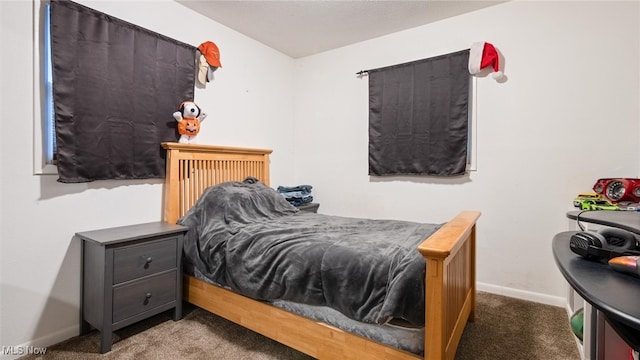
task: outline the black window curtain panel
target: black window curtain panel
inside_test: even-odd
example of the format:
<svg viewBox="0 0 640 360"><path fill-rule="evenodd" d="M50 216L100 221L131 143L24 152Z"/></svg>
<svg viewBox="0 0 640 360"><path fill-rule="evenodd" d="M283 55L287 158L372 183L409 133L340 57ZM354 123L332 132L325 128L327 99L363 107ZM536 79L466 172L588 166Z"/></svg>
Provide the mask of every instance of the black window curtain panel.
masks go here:
<svg viewBox="0 0 640 360"><path fill-rule="evenodd" d="M469 49L453 53L393 66L368 71L369 83L369 176L396 175L458 176L466 172L467 159L470 79L468 68Z"/></svg>
<svg viewBox="0 0 640 360"><path fill-rule="evenodd" d="M95 180L161 178L165 176L165 154L160 145L164 141L176 141L178 137L175 121L171 115L182 101L194 98L195 47L180 42L70 1L52 1L50 13L56 138L57 142L57 164L60 182L68 183L87 182Z"/></svg>

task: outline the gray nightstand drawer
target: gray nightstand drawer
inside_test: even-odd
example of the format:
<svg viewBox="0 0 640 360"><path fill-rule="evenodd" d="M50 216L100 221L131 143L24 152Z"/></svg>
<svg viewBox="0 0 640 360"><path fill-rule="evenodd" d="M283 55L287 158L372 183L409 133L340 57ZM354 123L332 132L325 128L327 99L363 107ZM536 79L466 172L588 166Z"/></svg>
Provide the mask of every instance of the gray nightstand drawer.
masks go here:
<svg viewBox="0 0 640 360"><path fill-rule="evenodd" d="M120 321L176 300L176 271L158 275L142 280L113 288L113 324Z"/></svg>
<svg viewBox="0 0 640 360"><path fill-rule="evenodd" d="M171 238L166 240L138 245L122 247L114 250L114 284L118 284L130 280L149 275L162 271L175 268L177 263L177 238Z"/></svg>

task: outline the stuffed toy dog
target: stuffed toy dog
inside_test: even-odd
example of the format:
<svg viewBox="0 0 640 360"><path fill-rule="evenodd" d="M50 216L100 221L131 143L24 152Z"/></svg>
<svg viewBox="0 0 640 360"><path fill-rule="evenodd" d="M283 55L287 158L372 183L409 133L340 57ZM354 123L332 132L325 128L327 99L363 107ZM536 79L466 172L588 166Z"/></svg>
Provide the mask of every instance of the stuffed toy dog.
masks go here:
<svg viewBox="0 0 640 360"><path fill-rule="evenodd" d="M202 111L193 101L185 101L180 104L179 110L173 113L173 116L178 123L178 131L181 136L179 140L180 143L193 143L196 136L200 130L200 123L206 118L207 114Z"/></svg>

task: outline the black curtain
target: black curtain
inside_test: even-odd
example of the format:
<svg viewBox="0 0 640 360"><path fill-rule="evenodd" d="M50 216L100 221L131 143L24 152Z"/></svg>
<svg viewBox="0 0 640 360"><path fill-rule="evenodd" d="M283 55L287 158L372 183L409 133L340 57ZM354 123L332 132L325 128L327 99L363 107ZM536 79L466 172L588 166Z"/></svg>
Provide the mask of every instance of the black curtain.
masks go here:
<svg viewBox="0 0 640 360"><path fill-rule="evenodd" d="M160 178L165 176L165 153L159 144L164 141L178 141L176 122L172 115L182 101L194 98L195 47L172 39L70 1L51 1L51 39L53 71L53 86L57 148L57 164L60 182L71 183L108 179L129 179Z"/></svg>
<svg viewBox="0 0 640 360"><path fill-rule="evenodd" d="M410 175L455 176L466 172L469 111L470 76L468 70L469 49L458 52L398 65L368 71L369 83L369 175Z"/></svg>

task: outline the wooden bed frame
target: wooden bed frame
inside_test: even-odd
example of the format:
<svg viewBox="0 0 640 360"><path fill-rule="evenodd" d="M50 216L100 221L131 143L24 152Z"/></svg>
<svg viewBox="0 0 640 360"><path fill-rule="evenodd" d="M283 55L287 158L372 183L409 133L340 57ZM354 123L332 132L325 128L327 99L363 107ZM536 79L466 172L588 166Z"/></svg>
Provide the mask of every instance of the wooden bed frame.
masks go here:
<svg viewBox="0 0 640 360"><path fill-rule="evenodd" d="M474 211L463 211L419 245L418 250L426 259L425 328L425 351L423 357L382 344L328 325L246 297L186 275L184 279L184 300L290 347L319 359L453 359L466 322L475 320L475 248L476 222L481 213ZM241 181L251 175L269 185L269 156L272 150L175 143L161 143L167 151L167 169L164 193L164 220L173 224L194 204L200 194L209 186L226 181Z"/></svg>

